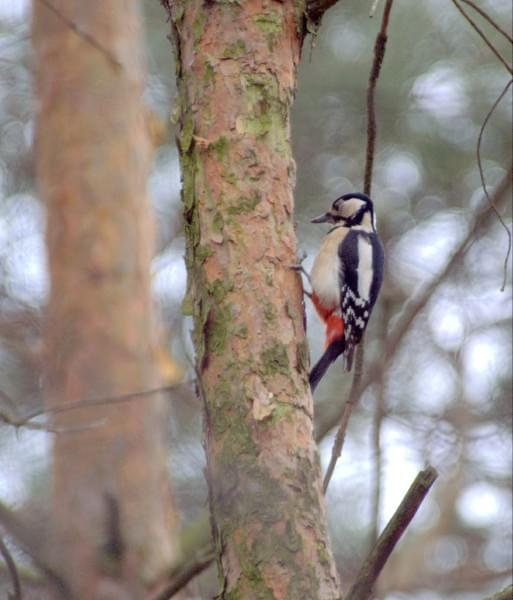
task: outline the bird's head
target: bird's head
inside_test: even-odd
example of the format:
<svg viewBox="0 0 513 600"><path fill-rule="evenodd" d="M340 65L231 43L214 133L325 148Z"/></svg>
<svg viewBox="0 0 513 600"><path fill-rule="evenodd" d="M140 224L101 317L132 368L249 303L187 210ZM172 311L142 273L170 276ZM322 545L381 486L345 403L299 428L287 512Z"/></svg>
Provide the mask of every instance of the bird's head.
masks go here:
<svg viewBox="0 0 513 600"><path fill-rule="evenodd" d="M348 193L336 199L333 203L329 211L313 219L311 223L328 223L345 226L368 225L374 229L375 224L373 204L370 198L364 194L360 193Z"/></svg>

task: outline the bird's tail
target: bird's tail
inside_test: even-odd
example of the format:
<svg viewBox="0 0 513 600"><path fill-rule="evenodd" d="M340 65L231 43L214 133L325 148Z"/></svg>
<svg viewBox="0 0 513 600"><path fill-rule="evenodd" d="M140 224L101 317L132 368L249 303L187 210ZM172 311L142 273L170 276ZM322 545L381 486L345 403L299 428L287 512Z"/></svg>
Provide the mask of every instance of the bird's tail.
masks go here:
<svg viewBox="0 0 513 600"><path fill-rule="evenodd" d="M329 367L344 351L346 346L344 338L342 336L341 338L335 339L327 346L322 356L312 369L309 376L309 381L312 393L315 389Z"/></svg>

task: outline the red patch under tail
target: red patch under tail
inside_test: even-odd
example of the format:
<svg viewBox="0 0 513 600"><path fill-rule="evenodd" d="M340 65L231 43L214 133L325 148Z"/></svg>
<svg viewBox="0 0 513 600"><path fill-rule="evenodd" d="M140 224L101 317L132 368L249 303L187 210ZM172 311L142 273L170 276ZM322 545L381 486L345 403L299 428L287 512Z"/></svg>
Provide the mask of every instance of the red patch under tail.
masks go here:
<svg viewBox="0 0 513 600"><path fill-rule="evenodd" d="M343 339L344 335L344 323L342 319L339 315L331 314L326 321L326 332L325 349L334 341Z"/></svg>

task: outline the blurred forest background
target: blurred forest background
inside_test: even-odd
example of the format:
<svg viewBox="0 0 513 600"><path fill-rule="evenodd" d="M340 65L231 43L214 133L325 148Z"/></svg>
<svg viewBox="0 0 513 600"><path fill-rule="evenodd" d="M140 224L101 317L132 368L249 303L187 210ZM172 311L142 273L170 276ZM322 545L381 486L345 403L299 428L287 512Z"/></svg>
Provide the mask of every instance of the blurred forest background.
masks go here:
<svg viewBox="0 0 513 600"><path fill-rule="evenodd" d="M449 0L432 0L423 3L397 0L392 11L388 46L376 98L378 133L373 190L380 233L385 243L387 258L385 285L365 340L367 361L377 360L386 350L386 337L409 301L433 281L439 282L398 346L385 374L367 388L350 422L347 440L326 500L336 559L343 579L352 579L375 536L391 515L419 469L430 461L441 475L381 577L376 597L386 600L478 600L510 583L512 562L512 419L511 260L504 292L501 288L508 237L494 215L475 228L475 235L447 274L443 270L486 206L476 159L476 145L483 120L508 81L509 74ZM36 194L33 167L34 115L33 58L30 40L30 4L21 0L0 0L0 409L22 416L42 407L40 387L44 369L40 331L48 292L44 237L45 211ZM346 0L338 2L326 15L314 44L305 43L291 130L297 167L296 206L297 233L308 269L324 231L308 222L341 194L362 189L366 136L366 89L379 17L369 19L370 1ZM183 367L185 380L192 380L190 322L180 311L186 283L180 199L180 176L172 113L176 89L165 12L156 0L143 0L148 73L146 95L148 106L169 128L156 153L148 185L159 236L153 264L153 291L162 329L161 368L164 382L175 378L175 360ZM49 507L52 433L0 425L0 501L19 510L41 527ZM190 523L206 509L201 408L192 387L186 384L167 395L173 414L168 424L169 464L182 523ZM499 104L486 127L481 147L485 179L491 195L502 185L496 200L510 227L511 89ZM316 393L315 406L323 465L329 460L337 412L345 398L351 379L334 367ZM189 584L186 598L210 598L217 589L214 566ZM478 4L510 32L512 13L510 0L484 0ZM311 358L316 359L322 347L322 330L307 301L307 313ZM505 57L511 61L511 46L498 32L472 13ZM15 559L30 568L30 561L12 544ZM3 566L0 578L7 581Z"/></svg>

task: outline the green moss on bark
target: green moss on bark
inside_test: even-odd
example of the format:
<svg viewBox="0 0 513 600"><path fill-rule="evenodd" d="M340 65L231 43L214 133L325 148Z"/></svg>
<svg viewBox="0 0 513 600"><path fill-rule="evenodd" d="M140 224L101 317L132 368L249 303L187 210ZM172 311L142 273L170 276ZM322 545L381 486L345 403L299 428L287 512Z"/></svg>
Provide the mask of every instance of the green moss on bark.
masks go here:
<svg viewBox="0 0 513 600"><path fill-rule="evenodd" d="M272 376L277 374L288 375L289 371L289 363L286 346L280 343L276 342L275 343L263 350L260 356L262 373L266 376Z"/></svg>
<svg viewBox="0 0 513 600"><path fill-rule="evenodd" d="M223 53L222 58L226 59L230 58L233 59L237 59L243 56L247 52L246 45L244 40L240 39L226 47Z"/></svg>
<svg viewBox="0 0 513 600"><path fill-rule="evenodd" d="M227 207L227 211L229 215L235 215L248 214L252 213L261 200L261 194L257 189L251 197L247 197L243 196L239 197L237 204Z"/></svg>
<svg viewBox="0 0 513 600"><path fill-rule="evenodd" d="M174 4L187 11L175 30L184 53L179 90L182 111L180 145L184 181L183 192L187 238L188 296L184 303L185 312L194 314L194 338L205 397L210 496L223 600L274 600L272 566L277 560L288 578L283 582L288 600L317 597L323 565L330 571L330 556L322 542L322 512L319 505L319 464L312 460L312 448L287 446L280 437L290 430L291 434L311 425L305 421L304 383L296 370L306 370L308 354L297 306L286 299L271 303L278 268L287 263L293 224L287 216L290 207L276 205L289 195L293 174L289 136L288 111L293 91L288 86L293 70L281 81L276 74L298 65L282 63L281 51L269 56L270 68L261 68L264 63L254 57L282 45L285 26L293 26L290 10L281 3L270 3L257 15L251 10L242 18L248 4L234 0L217 0L209 4L179 0ZM297 333L297 350L278 326L281 318ZM312 567L303 564L318 544L318 556ZM212 34L236 22L226 37ZM227 99L227 107L223 106L225 89L233 91ZM259 248L270 247L261 261ZM246 296L248 288L254 293L254 301Z"/></svg>
<svg viewBox="0 0 513 600"><path fill-rule="evenodd" d="M278 38L282 34L283 28L281 15L276 11L269 10L263 14L254 17L253 21L258 28L262 31L266 38L269 50L272 51Z"/></svg>
<svg viewBox="0 0 513 600"><path fill-rule="evenodd" d="M207 20L207 12L202 10L203 11L198 11L197 15L192 25L192 30L196 44L200 39L203 34Z"/></svg>

